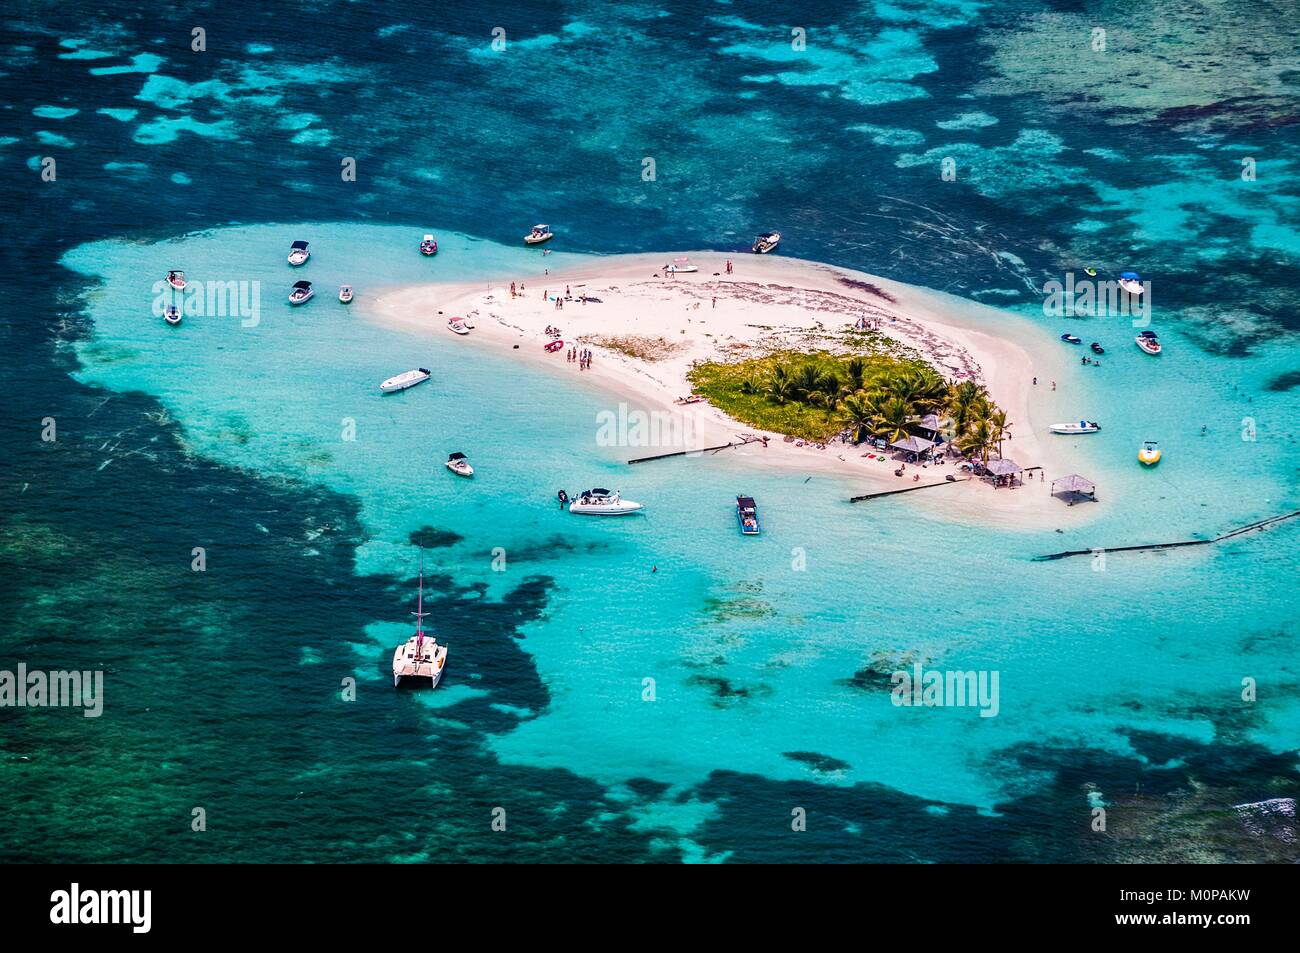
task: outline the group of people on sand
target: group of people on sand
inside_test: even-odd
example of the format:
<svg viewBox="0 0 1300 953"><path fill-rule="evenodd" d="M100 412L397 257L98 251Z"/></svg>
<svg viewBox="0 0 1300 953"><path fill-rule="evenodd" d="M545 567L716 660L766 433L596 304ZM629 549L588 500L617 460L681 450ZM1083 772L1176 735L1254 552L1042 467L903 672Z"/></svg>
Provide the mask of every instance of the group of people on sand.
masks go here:
<svg viewBox="0 0 1300 953"><path fill-rule="evenodd" d="M579 365L580 370L584 370L590 367L592 358L592 352L588 349L579 349L575 347L569 349L567 356L568 363L572 363L576 361Z"/></svg>
<svg viewBox="0 0 1300 953"><path fill-rule="evenodd" d="M523 296L525 288L523 282L519 282L516 288L516 282L512 281L510 287L511 299L518 297Z"/></svg>

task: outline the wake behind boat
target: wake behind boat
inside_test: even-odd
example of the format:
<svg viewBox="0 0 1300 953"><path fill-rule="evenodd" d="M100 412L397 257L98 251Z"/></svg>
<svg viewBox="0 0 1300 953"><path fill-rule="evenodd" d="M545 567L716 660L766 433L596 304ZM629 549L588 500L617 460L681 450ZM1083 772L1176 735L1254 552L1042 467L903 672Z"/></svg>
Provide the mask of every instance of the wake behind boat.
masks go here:
<svg viewBox="0 0 1300 953"><path fill-rule="evenodd" d="M380 384L380 388L383 393L394 393L412 387L429 379L431 375L430 370L423 368L416 368L391 377Z"/></svg>
<svg viewBox="0 0 1300 953"><path fill-rule="evenodd" d="M619 492L601 488L594 488L580 492L579 497L569 504L569 513L577 515L616 516L630 514L644 509L643 504L629 500L622 499Z"/></svg>
<svg viewBox="0 0 1300 953"><path fill-rule="evenodd" d="M435 638L425 635L421 621L429 614L422 609L423 570L421 557L417 610L411 614L417 616L417 632L404 644L396 648L393 659L393 680L396 688L405 678L421 685L424 679L430 679L430 688L436 688L443 672L447 655L447 647L437 643Z"/></svg>
<svg viewBox="0 0 1300 953"><path fill-rule="evenodd" d="M1050 425L1049 429L1052 433L1068 435L1072 435L1094 433L1100 431L1100 425L1094 422L1081 420L1076 423L1059 423Z"/></svg>

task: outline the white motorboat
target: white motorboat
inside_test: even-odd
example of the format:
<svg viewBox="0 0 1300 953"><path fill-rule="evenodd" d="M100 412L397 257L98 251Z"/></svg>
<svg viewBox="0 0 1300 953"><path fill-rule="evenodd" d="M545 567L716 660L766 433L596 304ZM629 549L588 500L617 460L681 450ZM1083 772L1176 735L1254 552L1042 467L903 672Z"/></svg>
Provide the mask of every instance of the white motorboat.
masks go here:
<svg viewBox="0 0 1300 953"><path fill-rule="evenodd" d="M623 499L618 491L611 491L602 487L583 491L570 503L569 512L576 515L589 515L608 516L627 515L644 509L643 504Z"/></svg>
<svg viewBox="0 0 1300 953"><path fill-rule="evenodd" d="M431 375L430 370L423 368L417 368L394 376L382 382L379 387L383 393L394 393L412 387L429 379Z"/></svg>
<svg viewBox="0 0 1300 953"><path fill-rule="evenodd" d="M308 248L309 242L298 240L291 243L291 249L288 255L287 260L290 265L296 267L305 264L310 257L310 253Z"/></svg>
<svg viewBox="0 0 1300 953"><path fill-rule="evenodd" d="M666 272L672 274L691 273L695 273L699 271L699 267L691 263L688 258L684 257L675 258L673 263L666 268Z"/></svg>
<svg viewBox="0 0 1300 953"><path fill-rule="evenodd" d="M781 236L779 232L774 231L759 234L756 239L752 247L753 253L765 254L770 252L775 249L781 240Z"/></svg>
<svg viewBox="0 0 1300 953"><path fill-rule="evenodd" d="M354 296L352 287L349 285L344 285L340 287L338 298L340 302L346 304L352 301Z"/></svg>
<svg viewBox="0 0 1300 953"><path fill-rule="evenodd" d="M167 274L166 280L169 285L177 290L183 290L186 286L186 279L183 271L177 270L170 270Z"/></svg>
<svg viewBox="0 0 1300 953"><path fill-rule="evenodd" d="M529 234L524 236L525 243L529 245L534 245L543 243L553 238L554 234L549 226L544 224L538 224L533 227Z"/></svg>
<svg viewBox="0 0 1300 953"><path fill-rule="evenodd" d="M1131 295L1138 296L1144 294L1144 288L1138 273L1129 271L1121 273L1118 283L1120 288Z"/></svg>
<svg viewBox="0 0 1300 953"><path fill-rule="evenodd" d="M437 243L432 234L425 234L420 245L420 250L423 255L428 256L436 255L438 248Z"/></svg>
<svg viewBox="0 0 1300 953"><path fill-rule="evenodd" d="M1152 355L1161 354L1162 348L1154 332L1144 331L1139 334L1135 339L1137 346L1146 353Z"/></svg>
<svg viewBox="0 0 1300 953"><path fill-rule="evenodd" d="M311 281L301 280L295 283L288 297L289 303L293 306L298 306L304 304L313 297L315 293L313 289Z"/></svg>
<svg viewBox="0 0 1300 953"><path fill-rule="evenodd" d="M445 464L449 470L459 476L466 477L472 477L474 473L473 467L469 463L465 454L460 452L455 452L450 454Z"/></svg>
<svg viewBox="0 0 1300 953"><path fill-rule="evenodd" d="M171 326L176 326L180 324L182 320L181 312L176 305L168 305L165 310L164 319L167 324Z"/></svg>
<svg viewBox="0 0 1300 953"><path fill-rule="evenodd" d="M1052 424L1049 429L1052 433L1068 435L1073 435L1094 433L1100 431L1100 425L1095 422L1081 420L1077 422Z"/></svg>
<svg viewBox="0 0 1300 953"><path fill-rule="evenodd" d="M393 657L393 677L395 688L405 679L421 685L424 679L429 679L431 688L437 688L445 666L447 654L447 646L439 645L434 637L425 635L422 620L429 614L422 609L422 587L423 577L421 556L421 564L417 610L411 614L417 616L417 632L404 644L397 647Z"/></svg>
<svg viewBox="0 0 1300 953"><path fill-rule="evenodd" d="M467 335L469 332L469 327L463 318L457 317L453 317L448 320L448 329L459 335Z"/></svg>

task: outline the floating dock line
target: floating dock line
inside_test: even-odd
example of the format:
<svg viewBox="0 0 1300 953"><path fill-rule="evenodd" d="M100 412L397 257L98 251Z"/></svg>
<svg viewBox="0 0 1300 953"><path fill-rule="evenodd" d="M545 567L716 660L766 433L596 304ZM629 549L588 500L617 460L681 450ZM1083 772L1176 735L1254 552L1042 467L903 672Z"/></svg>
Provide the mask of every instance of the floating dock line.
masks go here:
<svg viewBox="0 0 1300 953"><path fill-rule="evenodd" d="M760 442L756 439L749 439L717 446L671 452L629 460L627 465L630 465L675 457L717 452L729 448Z"/></svg>
<svg viewBox="0 0 1300 953"><path fill-rule="evenodd" d="M1300 516L1300 510L1257 521L1216 537L1207 539L1178 541L1165 543L1134 545L1106 548L1099 547L1091 549L1067 551L1034 557L1035 561L1053 560L1082 555L1092 555L1097 552L1115 553L1120 552L1157 551L1190 546L1206 545L1219 542L1254 531Z"/></svg>
<svg viewBox="0 0 1300 953"><path fill-rule="evenodd" d="M850 498L849 502L854 503L867 500L890 496L932 487L958 484L962 482L966 482L971 478L967 478L950 481L946 481L923 484L892 490L861 495Z"/></svg>

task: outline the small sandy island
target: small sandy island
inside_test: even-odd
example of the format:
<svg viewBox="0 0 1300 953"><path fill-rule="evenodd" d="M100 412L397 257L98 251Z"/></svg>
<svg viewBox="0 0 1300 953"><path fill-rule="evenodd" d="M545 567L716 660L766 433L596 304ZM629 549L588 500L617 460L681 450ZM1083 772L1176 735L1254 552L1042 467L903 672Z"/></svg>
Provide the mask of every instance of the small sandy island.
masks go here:
<svg viewBox="0 0 1300 953"><path fill-rule="evenodd" d="M587 382L644 409L690 416L685 429L694 448L717 446L751 435L768 439L721 452L733 460L845 475L847 492L856 495L942 482L948 474L963 476L957 462L923 468L909 463L902 478L894 475L899 460L867 458L866 447L835 441L822 447L794 442L732 419L704 402L683 406L674 402L692 392L687 373L695 362L743 360L780 350L850 352L849 331L860 320L928 363L951 381L976 380L1015 424L1003 453L1031 471L1024 487L996 488L980 479L897 496L945 517L1033 529L1078 524L1096 505L1070 507L1049 495L1047 483L1072 471L1042 434L1050 421L1030 420L1032 376L1050 336L1008 314L964 299L825 264L776 256L738 255L707 251L609 256L543 276L480 283L407 286L384 291L362 311L372 321L452 338L446 325L451 316L465 316L474 328L457 341L497 350ZM560 328L564 348L547 353L548 327ZM699 271L671 274L663 266L683 257ZM591 353L589 367L569 358L574 348ZM628 457L649 455L662 450L633 448Z"/></svg>

